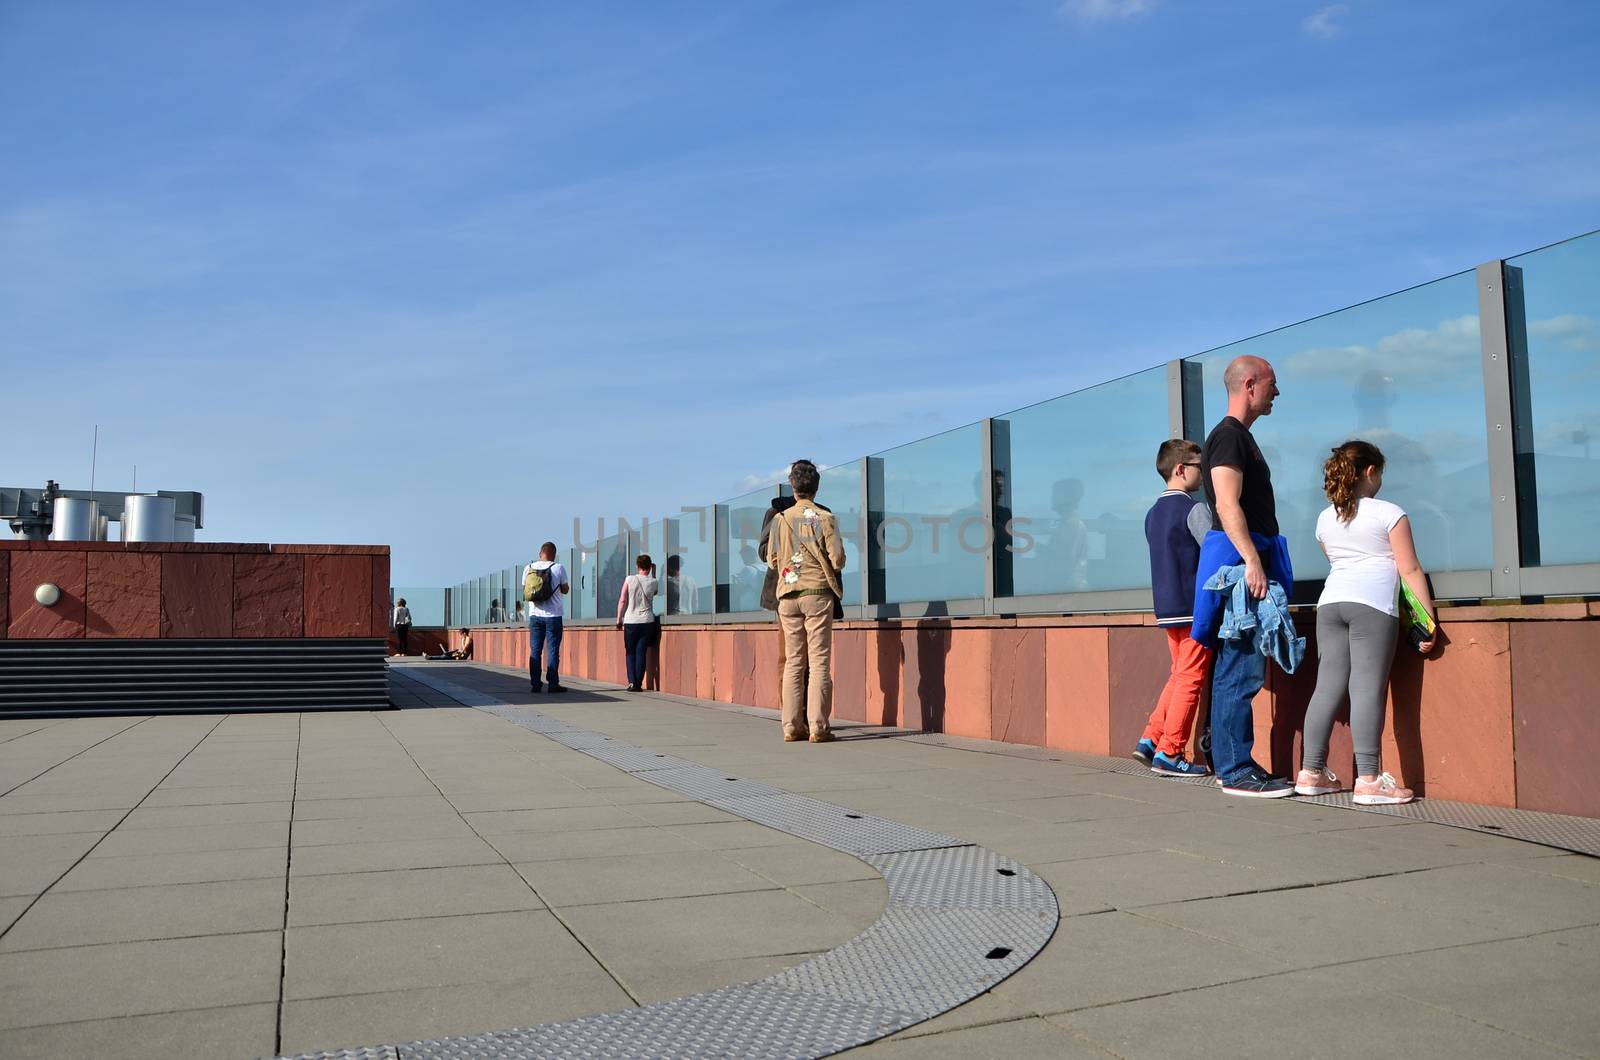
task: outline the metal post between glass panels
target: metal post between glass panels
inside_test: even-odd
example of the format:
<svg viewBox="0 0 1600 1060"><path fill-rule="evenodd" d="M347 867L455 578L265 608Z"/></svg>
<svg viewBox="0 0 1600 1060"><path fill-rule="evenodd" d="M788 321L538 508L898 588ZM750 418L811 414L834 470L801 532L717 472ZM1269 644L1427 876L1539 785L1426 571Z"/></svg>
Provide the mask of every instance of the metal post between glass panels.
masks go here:
<svg viewBox="0 0 1600 1060"><path fill-rule="evenodd" d="M1491 496L1492 567L1490 573L1490 591L1494 597L1520 598L1522 554L1519 532L1513 379L1504 261L1498 259L1476 267L1485 398L1485 423Z"/></svg>

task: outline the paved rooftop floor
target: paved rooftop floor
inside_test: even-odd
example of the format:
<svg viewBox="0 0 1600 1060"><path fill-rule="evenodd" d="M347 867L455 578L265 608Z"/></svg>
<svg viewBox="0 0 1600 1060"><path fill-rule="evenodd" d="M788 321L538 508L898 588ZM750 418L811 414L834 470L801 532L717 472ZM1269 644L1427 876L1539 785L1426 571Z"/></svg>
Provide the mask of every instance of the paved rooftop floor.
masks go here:
<svg viewBox="0 0 1600 1060"><path fill-rule="evenodd" d="M843 943L875 921L887 901L883 882L867 864L681 797L398 676L396 712L15 720L0 722L0 1056L250 1057L486 1031L609 1011L762 977ZM1409 1056L1594 1056L1600 1045L1600 860L1500 837L1314 804L1229 799L1212 788L1123 775L1104 759L854 727L835 745L782 744L772 717L670 697L581 688L564 697L536 697L539 710L691 761L979 843L1024 862L1055 888L1063 922L1034 962L976 1000L850 1056L1169 1056L1187 1042L1245 1057L1380 1048ZM531 702L522 675L492 667L430 663L431 670L513 702Z"/></svg>

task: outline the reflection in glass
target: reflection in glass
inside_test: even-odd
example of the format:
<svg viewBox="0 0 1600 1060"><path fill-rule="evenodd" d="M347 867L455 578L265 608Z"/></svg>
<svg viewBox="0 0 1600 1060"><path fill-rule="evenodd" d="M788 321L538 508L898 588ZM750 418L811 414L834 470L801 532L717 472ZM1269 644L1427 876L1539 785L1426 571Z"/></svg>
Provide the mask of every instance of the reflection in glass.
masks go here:
<svg viewBox="0 0 1600 1060"><path fill-rule="evenodd" d="M667 605L667 614L710 615L714 586L712 580L713 550L712 509L707 507L667 520L667 556L664 564Z"/></svg>
<svg viewBox="0 0 1600 1060"><path fill-rule="evenodd" d="M843 605L855 605L860 603L861 590L860 569L863 536L865 531L861 507L864 460L857 460L848 464L822 470L817 500L834 513L843 543L846 559L842 580L844 592Z"/></svg>
<svg viewBox="0 0 1600 1060"><path fill-rule="evenodd" d="M598 558L599 563L597 617L607 617L613 615L625 579L628 573L628 533L622 532L606 537L599 543Z"/></svg>
<svg viewBox="0 0 1600 1060"><path fill-rule="evenodd" d="M719 585L718 590L722 610L728 612L752 612L760 610L760 596L768 567L760 559L758 549L761 527L774 498L780 495L779 485L772 485L735 498L718 507L722 515L718 530Z"/></svg>
<svg viewBox="0 0 1600 1060"><path fill-rule="evenodd" d="M1524 541L1524 562L1535 566L1600 562L1600 538L1594 531L1600 524L1600 425L1600 233L1593 233L1508 260L1507 266L1521 271L1521 321L1512 320L1512 334L1523 333L1531 422L1518 436L1519 491L1527 490L1530 469L1537 524L1532 543ZM1507 283L1508 308L1514 316L1517 288Z"/></svg>
<svg viewBox="0 0 1600 1060"><path fill-rule="evenodd" d="M1155 452L1168 435L1167 370L1162 366L1036 405L993 419L996 521L996 596L1031 595L1141 588L1149 586L1149 558L1142 524L1146 511L1164 487L1155 469Z"/></svg>
<svg viewBox="0 0 1600 1060"><path fill-rule="evenodd" d="M1435 571L1487 569L1491 562L1489 493L1481 353L1475 274L1466 272L1211 351L1193 359L1202 366L1206 430L1225 414L1226 394L1221 377L1229 361L1242 353L1263 357L1273 364L1282 393L1271 415L1258 420L1251 429L1271 468L1280 529L1288 541L1298 580L1325 578L1329 567L1314 537L1315 519L1328 502L1323 494L1321 466L1333 447L1352 438L1364 439L1381 448L1387 459L1382 496L1408 511L1422 566Z"/></svg>
<svg viewBox="0 0 1600 1060"><path fill-rule="evenodd" d="M981 424L973 424L890 450L872 458L882 469L875 482L870 527L877 538L872 576L881 602L890 603L968 599L983 597L989 486L983 481Z"/></svg>

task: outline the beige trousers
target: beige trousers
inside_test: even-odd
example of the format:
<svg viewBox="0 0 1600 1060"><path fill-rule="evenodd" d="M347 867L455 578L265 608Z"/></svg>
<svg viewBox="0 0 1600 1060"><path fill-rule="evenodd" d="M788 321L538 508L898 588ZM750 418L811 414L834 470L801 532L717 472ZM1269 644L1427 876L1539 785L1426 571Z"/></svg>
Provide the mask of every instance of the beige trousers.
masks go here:
<svg viewBox="0 0 1600 1060"><path fill-rule="evenodd" d="M828 732L830 725L832 684L831 671L831 653L833 596L825 594L781 599L778 603L778 615L783 634L785 662L782 685L782 723L785 733L804 733L808 724L810 733Z"/></svg>

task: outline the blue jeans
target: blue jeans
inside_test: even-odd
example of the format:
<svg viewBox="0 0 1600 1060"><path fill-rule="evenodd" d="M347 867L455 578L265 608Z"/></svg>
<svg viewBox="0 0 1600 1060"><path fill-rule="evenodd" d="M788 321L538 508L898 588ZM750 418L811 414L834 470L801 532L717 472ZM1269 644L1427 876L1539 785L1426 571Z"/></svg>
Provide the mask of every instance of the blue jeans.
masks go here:
<svg viewBox="0 0 1600 1060"><path fill-rule="evenodd" d="M563 619L558 617L529 616L530 654L529 665L531 686L538 688L541 684L541 664L548 643L548 657L544 667L544 680L552 687L559 687L559 672L560 648L563 631Z"/></svg>
<svg viewBox="0 0 1600 1060"><path fill-rule="evenodd" d="M1214 773L1226 783L1239 779L1257 767L1252 756L1254 732L1253 717L1253 699L1264 685L1266 658L1256 650L1253 633L1246 633L1237 641L1218 641L1212 675L1210 716L1212 765Z"/></svg>
<svg viewBox="0 0 1600 1060"><path fill-rule="evenodd" d="M647 673L649 650L651 646L655 629L654 623L624 623L623 630L624 634L628 681L630 685L642 687Z"/></svg>

